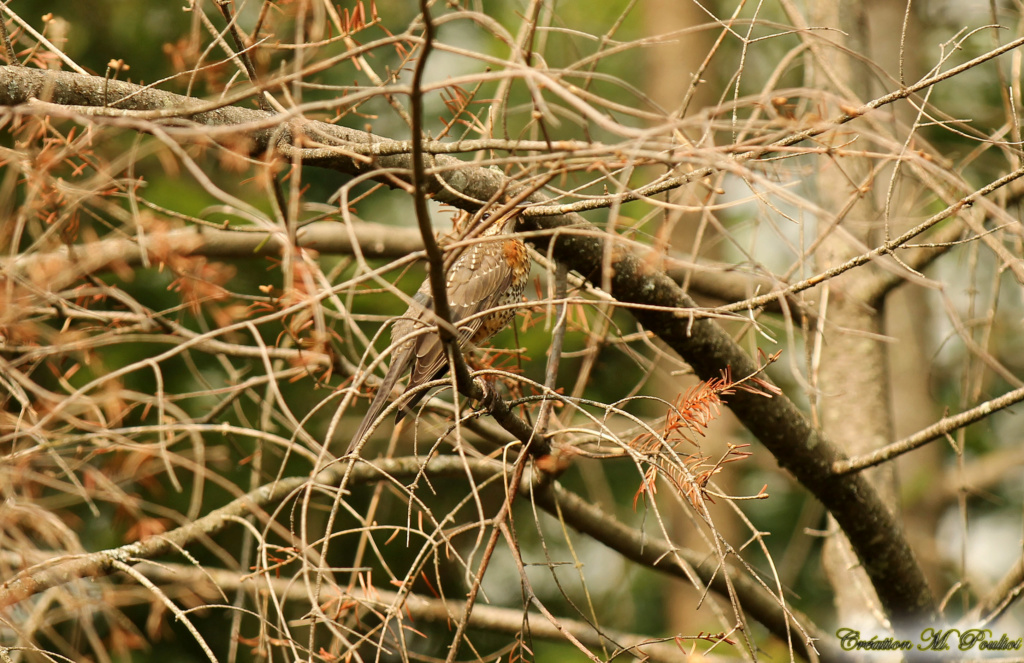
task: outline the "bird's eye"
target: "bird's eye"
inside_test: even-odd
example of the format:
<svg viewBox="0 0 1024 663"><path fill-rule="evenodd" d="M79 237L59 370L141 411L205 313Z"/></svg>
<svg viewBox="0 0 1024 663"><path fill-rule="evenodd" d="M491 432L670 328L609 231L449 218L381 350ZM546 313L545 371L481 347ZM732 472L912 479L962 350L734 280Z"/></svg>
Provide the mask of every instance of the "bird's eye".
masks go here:
<svg viewBox="0 0 1024 663"><path fill-rule="evenodd" d="M489 219L491 217L491 213L487 212L486 212L482 214L481 219L481 220L485 221Z"/></svg>

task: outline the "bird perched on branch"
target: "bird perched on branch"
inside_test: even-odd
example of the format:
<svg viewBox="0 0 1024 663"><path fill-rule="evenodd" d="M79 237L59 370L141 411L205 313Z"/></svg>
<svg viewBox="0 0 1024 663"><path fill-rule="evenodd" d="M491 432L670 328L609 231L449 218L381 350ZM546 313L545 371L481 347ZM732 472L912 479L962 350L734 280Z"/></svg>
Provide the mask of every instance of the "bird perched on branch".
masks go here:
<svg viewBox="0 0 1024 663"><path fill-rule="evenodd" d="M520 212L513 208L497 217L487 213L481 214L476 224L486 224L484 230L475 234L477 225L467 229L466 235L476 238L446 262L445 281L452 323L457 331L456 341L460 351L485 342L509 323L516 312L512 305L521 301L529 275L530 262L524 242L511 235ZM448 369L446 351L437 329L430 283L427 278L420 287L404 315L393 324L391 335L393 357L388 370L348 448L348 454L356 447L384 408L397 381L411 368L411 377L404 393L439 377ZM399 408L396 423L426 394L421 390Z"/></svg>

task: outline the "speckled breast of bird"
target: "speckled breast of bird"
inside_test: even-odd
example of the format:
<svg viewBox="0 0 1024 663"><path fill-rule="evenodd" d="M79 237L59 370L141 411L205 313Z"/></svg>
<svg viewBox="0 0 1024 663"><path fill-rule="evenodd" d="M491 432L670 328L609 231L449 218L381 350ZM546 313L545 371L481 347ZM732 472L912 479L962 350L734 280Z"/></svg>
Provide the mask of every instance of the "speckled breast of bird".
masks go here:
<svg viewBox="0 0 1024 663"><path fill-rule="evenodd" d="M525 244L517 238L507 238L502 241L501 251L513 276L510 287L501 293L494 305L495 310L483 320L481 326L471 340L475 344L481 344L506 327L515 315L514 305L521 302L528 279L530 261Z"/></svg>

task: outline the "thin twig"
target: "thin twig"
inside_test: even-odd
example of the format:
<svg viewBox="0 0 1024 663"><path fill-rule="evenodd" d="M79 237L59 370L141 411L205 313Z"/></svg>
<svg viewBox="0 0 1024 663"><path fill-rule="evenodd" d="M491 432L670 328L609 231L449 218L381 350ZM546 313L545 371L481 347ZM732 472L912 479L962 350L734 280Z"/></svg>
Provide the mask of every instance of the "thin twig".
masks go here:
<svg viewBox="0 0 1024 663"><path fill-rule="evenodd" d="M558 373L567 324L568 314L567 301L568 269L564 263L556 260L554 277L555 285L555 298L558 303L554 307L553 315L555 323L548 352L544 385L545 391L554 391L557 381ZM548 428L548 422L555 401L545 399L541 404L541 409L537 416L536 431L538 436L543 436Z"/></svg>
<svg viewBox="0 0 1024 663"><path fill-rule="evenodd" d="M510 515L513 504L521 491L517 489L521 485L523 475L529 456L526 448L523 448L516 459L511 479L509 483L509 488L498 512L492 520L491 527L491 533L484 550L462 612L463 616L459 622L455 633L452 639L446 659L446 663L453 663L457 658L465 632L470 624L470 618L485 575L489 567L497 543L501 535L503 525Z"/></svg>
<svg viewBox="0 0 1024 663"><path fill-rule="evenodd" d="M0 38L2 38L8 60L11 65L18 66L23 66L19 59L11 41L6 25L6 21L0 16ZM3 4L5 10L8 3L6 0Z"/></svg>
<svg viewBox="0 0 1024 663"><path fill-rule="evenodd" d="M1007 572L983 598L971 613L969 623L972 628L986 625L994 621L1004 614L1008 609L1024 595L1024 557L1019 557Z"/></svg>
<svg viewBox="0 0 1024 663"><path fill-rule="evenodd" d="M999 397L985 402L969 410L944 418L932 425L908 437L870 453L834 463L831 472L840 475L856 472L881 464L942 437L953 431L964 427L981 420L1000 410L1004 409L1024 400L1024 388L1018 388Z"/></svg>
<svg viewBox="0 0 1024 663"><path fill-rule="evenodd" d="M970 207L979 199L1024 176L1024 166L999 178L963 197L923 222L905 232L899 236L884 243L841 264L780 290L732 304L719 307L714 310L722 312L742 311L761 307L784 296L789 296L814 287L843 273L867 263L874 259L893 253L912 239L943 221Z"/></svg>
<svg viewBox="0 0 1024 663"><path fill-rule="evenodd" d="M229 6L231 0L214 0L214 4L219 8L227 23L227 27L235 44L237 51L233 56L241 61L249 81L258 86L259 80L257 73L251 59L251 52L245 43L237 23L237 16L232 14ZM265 96L269 93L264 90L256 95L257 104L261 110L271 112L271 108Z"/></svg>
<svg viewBox="0 0 1024 663"><path fill-rule="evenodd" d="M0 7L3 11L23 29L42 44L59 58L63 62L73 70L79 74L88 76L90 74L70 58L63 51L48 40L44 35L40 33L18 15L8 8L7 3L3 3ZM21 63L15 58L11 66L21 66ZM27 67L21 67L27 69Z"/></svg>

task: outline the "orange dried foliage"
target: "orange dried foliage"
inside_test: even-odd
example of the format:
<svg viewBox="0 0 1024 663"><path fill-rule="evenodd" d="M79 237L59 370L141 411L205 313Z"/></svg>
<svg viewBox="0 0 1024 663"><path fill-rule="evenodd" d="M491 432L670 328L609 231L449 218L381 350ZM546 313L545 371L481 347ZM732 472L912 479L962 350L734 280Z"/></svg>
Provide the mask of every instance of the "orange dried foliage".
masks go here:
<svg viewBox="0 0 1024 663"><path fill-rule="evenodd" d="M648 494L655 495L657 491L657 477L662 473L678 493L682 495L699 511L703 511L703 504L707 502L714 503L712 496L707 492L706 488L712 477L720 471L725 464L744 460L753 454L741 450L745 445L730 445L729 450L724 457L711 466L707 457L699 455L682 457L682 466L677 465L674 461L666 457L659 458L645 471L644 478L634 496L633 505L634 510L641 496ZM758 498L764 494L763 488Z"/></svg>
<svg viewBox="0 0 1024 663"><path fill-rule="evenodd" d="M0 340L7 346L23 346L38 345L40 337L48 331L46 326L27 319L27 307L33 303L33 297L24 289L17 286L6 288L7 292L0 290Z"/></svg>
<svg viewBox="0 0 1024 663"><path fill-rule="evenodd" d="M264 658L268 657L269 651L263 647L264 638L260 637L256 637L250 638L239 635L236 638L238 642L251 648L250 652L254 657Z"/></svg>
<svg viewBox="0 0 1024 663"><path fill-rule="evenodd" d="M540 457L535 460L536 467L542 472L547 475L556 477L561 475L571 467L574 454L567 450L563 450L557 453L548 454Z"/></svg>
<svg viewBox="0 0 1024 663"><path fill-rule="evenodd" d="M120 425L130 411L130 407L122 396L123 385L120 379L109 379L103 384L101 403L105 419L104 426L109 427Z"/></svg>
<svg viewBox="0 0 1024 663"><path fill-rule="evenodd" d="M153 536L161 535L170 529L171 521L165 518L147 517L141 518L128 528L125 534L125 541L143 541Z"/></svg>
<svg viewBox="0 0 1024 663"><path fill-rule="evenodd" d="M696 446L693 434L704 436L704 430L719 414L723 393L729 393L729 385L723 377L698 384L679 396L666 415L664 425L659 436L645 431L630 441L630 446L644 453L655 453L660 450L663 441L673 448L678 442L686 442Z"/></svg>
<svg viewBox="0 0 1024 663"><path fill-rule="evenodd" d="M165 43L162 48L163 52L169 59L173 70L178 73L184 72L190 69L192 64L198 58L198 52L193 41L183 37L172 43Z"/></svg>
<svg viewBox="0 0 1024 663"><path fill-rule="evenodd" d="M222 286L237 274L235 267L219 262L208 262L206 258L199 256L168 255L165 263L177 276L168 287L168 290L180 293L184 304L196 315L200 314L203 304L226 300L231 294ZM209 311L218 325L225 326L233 321L222 307L210 307Z"/></svg>
<svg viewBox="0 0 1024 663"><path fill-rule="evenodd" d="M445 137L455 124L460 124L480 135L486 134L486 128L478 116L467 111L471 105L488 106L494 100L475 100L478 87L469 93L459 85L451 85L441 90L442 101L452 117L446 121L444 117L438 117L445 125L438 137Z"/></svg>
<svg viewBox="0 0 1024 663"><path fill-rule="evenodd" d="M641 453L652 457L650 466L635 494L633 503L635 508L642 495L656 494L656 480L661 472L681 495L700 511L704 502L713 501L705 489L712 476L720 471L724 465L745 459L752 454L739 450L745 446L730 445L729 450L723 458L710 466L708 458L697 454L681 456L668 452L677 448L678 444L685 441L697 448L696 435L704 436L704 431L720 413L724 396L732 395L739 390L768 398L781 393L777 386L758 376L769 365L779 358L781 352L772 355L760 355L758 372L734 382L729 369L724 370L720 376L694 386L678 397L670 407L661 431L656 434L644 431L630 442L630 446Z"/></svg>
<svg viewBox="0 0 1024 663"><path fill-rule="evenodd" d="M344 8L343 12L340 16L340 27L343 36L349 36L366 28L371 25L375 24L379 20L375 2L370 2L370 12L371 20L367 22L367 13L366 8L362 0L360 0L350 12L348 8Z"/></svg>
<svg viewBox="0 0 1024 663"><path fill-rule="evenodd" d="M684 441L696 446L693 434L704 436L704 431L720 413L724 396L732 395L738 390L768 398L782 393L779 388L754 374L737 381L733 381L730 369L725 369L719 378L713 378L688 389L670 407L659 437L644 431L630 442L631 447L645 453L658 452L663 441L674 448L677 442ZM762 355L758 374L777 359L781 352L770 356Z"/></svg>
<svg viewBox="0 0 1024 663"><path fill-rule="evenodd" d="M518 633L512 649L509 654L509 663L522 663L535 660L535 655L532 649L526 643L522 632Z"/></svg>
<svg viewBox="0 0 1024 663"><path fill-rule="evenodd" d="M239 173L243 172L253 163L250 158L255 142L247 136L233 136L220 141L223 148L218 154L221 167L224 171Z"/></svg>
<svg viewBox="0 0 1024 663"><path fill-rule="evenodd" d="M111 650L119 654L119 659L132 660L131 651L144 651L148 648L150 644L140 633L133 629L124 628L112 624L109 635L105 640L108 644Z"/></svg>

